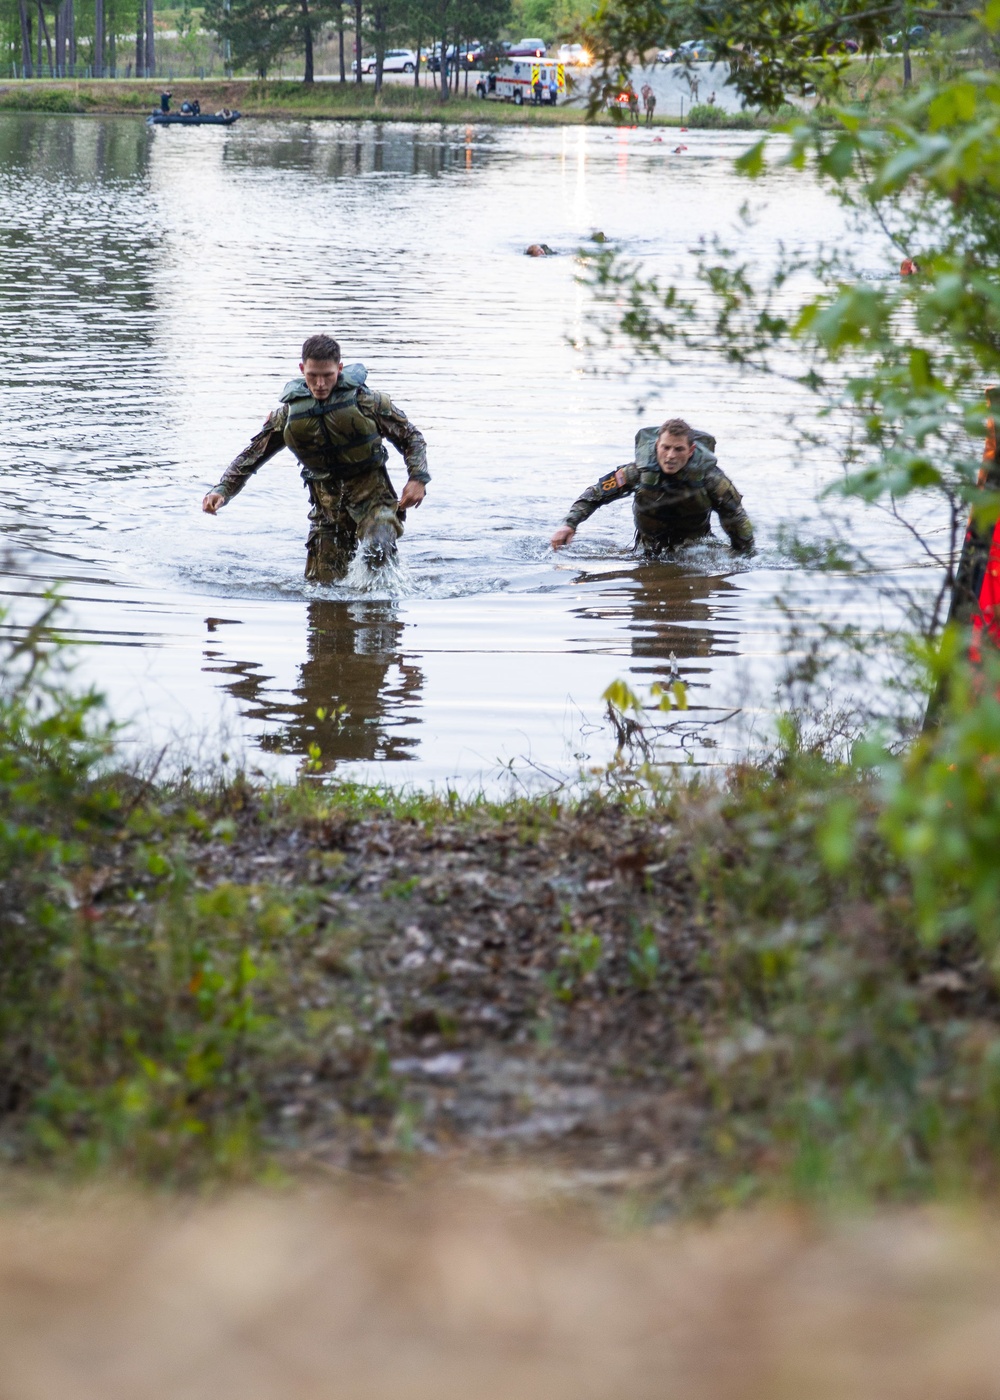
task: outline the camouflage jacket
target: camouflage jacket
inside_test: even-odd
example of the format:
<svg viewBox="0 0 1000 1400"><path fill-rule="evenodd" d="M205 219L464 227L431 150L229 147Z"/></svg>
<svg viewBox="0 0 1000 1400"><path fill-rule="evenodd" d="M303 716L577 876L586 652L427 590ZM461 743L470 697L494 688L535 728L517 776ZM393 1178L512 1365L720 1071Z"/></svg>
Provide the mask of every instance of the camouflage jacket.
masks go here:
<svg viewBox="0 0 1000 1400"><path fill-rule="evenodd" d="M633 497L633 514L639 537L650 542L659 539L677 542L709 533L711 512L716 513L734 548L741 551L751 550L754 540L752 524L742 506L742 496L718 466L716 456L698 441L692 459L679 472L669 475L656 470L644 470L633 462L606 474L594 485L586 489L571 507L565 523L575 530L601 506L628 496ZM624 484L618 485L618 471L624 473Z"/></svg>
<svg viewBox="0 0 1000 1400"><path fill-rule="evenodd" d="M394 405L388 395L365 387L358 390L357 401L359 408L374 421L380 435L393 444L402 455L410 478L425 484L431 480L427 466L425 438L402 411ZM286 446L283 436L289 405L283 403L269 414L260 431L252 438L250 443L230 464L213 490L222 495L227 503L234 497L261 466Z"/></svg>

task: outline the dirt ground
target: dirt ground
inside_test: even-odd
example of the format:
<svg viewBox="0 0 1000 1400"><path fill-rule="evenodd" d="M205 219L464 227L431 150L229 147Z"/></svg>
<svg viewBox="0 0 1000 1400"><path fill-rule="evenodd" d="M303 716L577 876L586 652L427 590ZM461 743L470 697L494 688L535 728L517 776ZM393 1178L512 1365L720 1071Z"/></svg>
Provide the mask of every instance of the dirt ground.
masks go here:
<svg viewBox="0 0 1000 1400"><path fill-rule="evenodd" d="M0 1340L6 1400L360 1400L856 1400L991 1400L1000 1394L1000 1278L997 1222L981 1215L894 1213L824 1222L806 1215L760 1213L722 1219L710 1227L665 1228L630 1236L545 1207L515 1175L498 1175L475 1191L452 1180L430 1190L242 1196L198 1204L106 1197L0 1213Z"/></svg>
<svg viewBox="0 0 1000 1400"><path fill-rule="evenodd" d="M430 826L396 818L333 821L272 828L243 823L232 842L203 848L198 869L206 884L267 882L289 889L308 887L319 901L316 933L301 945L267 1007L286 1024L292 1049L280 1072L272 1062L263 1085L270 1136L297 1165L357 1166L383 1153L544 1162L596 1187L654 1188L658 1199L670 1198L696 1169L695 1152L708 1106L704 1077L691 1046L711 1035L716 999L687 851L661 815L636 818L605 804L593 812L562 814L539 826L484 816Z"/></svg>

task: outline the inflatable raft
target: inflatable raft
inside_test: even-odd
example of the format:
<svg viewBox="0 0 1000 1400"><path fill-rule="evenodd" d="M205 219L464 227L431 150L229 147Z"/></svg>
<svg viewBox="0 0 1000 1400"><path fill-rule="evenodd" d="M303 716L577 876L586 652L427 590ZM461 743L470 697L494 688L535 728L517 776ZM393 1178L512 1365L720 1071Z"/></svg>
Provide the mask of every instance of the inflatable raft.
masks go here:
<svg viewBox="0 0 1000 1400"><path fill-rule="evenodd" d="M231 126L240 118L240 111L227 111L215 114L189 114L178 112L169 112L155 111L146 118L148 125L170 125L185 126L216 125Z"/></svg>

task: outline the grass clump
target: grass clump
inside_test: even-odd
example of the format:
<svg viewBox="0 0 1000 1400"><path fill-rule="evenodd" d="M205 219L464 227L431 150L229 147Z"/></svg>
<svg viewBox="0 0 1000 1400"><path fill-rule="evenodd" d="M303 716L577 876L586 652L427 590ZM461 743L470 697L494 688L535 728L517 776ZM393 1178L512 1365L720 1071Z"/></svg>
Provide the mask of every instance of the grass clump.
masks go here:
<svg viewBox="0 0 1000 1400"><path fill-rule="evenodd" d="M79 114L88 110L89 104L85 96L63 87L52 87L23 83L0 94L0 110L11 110L60 114Z"/></svg>

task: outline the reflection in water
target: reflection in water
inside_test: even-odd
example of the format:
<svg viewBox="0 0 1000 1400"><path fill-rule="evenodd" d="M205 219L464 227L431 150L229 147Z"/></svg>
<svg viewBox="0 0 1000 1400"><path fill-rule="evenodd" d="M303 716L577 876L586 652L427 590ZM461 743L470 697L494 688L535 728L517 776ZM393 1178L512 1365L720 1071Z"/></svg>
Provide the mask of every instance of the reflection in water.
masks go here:
<svg viewBox="0 0 1000 1400"><path fill-rule="evenodd" d="M266 752L306 754L313 744L321 750L320 767L326 772L342 761L406 760L419 742L407 731L419 722L412 712L425 680L421 668L407 659L401 650L404 627L391 600L369 600L354 602L315 600L308 604L307 656L299 668L297 683L279 699L268 693L268 677L261 675L256 662L237 662L218 665L220 651L207 648L205 670L238 677L224 686L240 703L245 718L277 726L260 739L261 746ZM224 619L207 618L208 631L213 633Z"/></svg>
<svg viewBox="0 0 1000 1400"><path fill-rule="evenodd" d="M712 666L683 664L697 658L707 659L739 655L739 634L736 625L729 632L719 625L726 619L727 605L735 603L739 592L727 577L689 572L679 565L659 562L584 577L577 582L587 587L597 585L602 588L601 598L573 611L590 622L601 620L621 624L630 636L633 663L631 672L652 681L682 676L689 686L700 684L691 677L710 673Z"/></svg>

